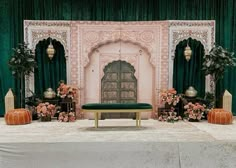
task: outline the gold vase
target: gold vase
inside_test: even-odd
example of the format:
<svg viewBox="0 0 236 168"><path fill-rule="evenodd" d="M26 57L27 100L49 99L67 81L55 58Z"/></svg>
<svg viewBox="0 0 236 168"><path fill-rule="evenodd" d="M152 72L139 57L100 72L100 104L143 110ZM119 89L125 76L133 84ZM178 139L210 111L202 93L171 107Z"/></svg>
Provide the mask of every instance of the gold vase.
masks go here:
<svg viewBox="0 0 236 168"><path fill-rule="evenodd" d="M50 99L55 98L56 95L55 90L54 92L52 88L48 88L44 93L44 98Z"/></svg>
<svg viewBox="0 0 236 168"><path fill-rule="evenodd" d="M185 92L185 96L190 97L196 97L197 96L197 92L194 87L190 86Z"/></svg>

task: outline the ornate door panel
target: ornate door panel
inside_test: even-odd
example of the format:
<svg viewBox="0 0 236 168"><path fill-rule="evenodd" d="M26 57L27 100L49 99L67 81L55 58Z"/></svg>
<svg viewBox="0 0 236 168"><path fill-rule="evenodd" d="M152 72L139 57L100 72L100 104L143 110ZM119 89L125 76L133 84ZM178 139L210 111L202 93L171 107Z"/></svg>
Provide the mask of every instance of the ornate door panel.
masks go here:
<svg viewBox="0 0 236 168"><path fill-rule="evenodd" d="M101 82L101 102L104 103L136 103L137 101L137 80L134 75L135 70L134 69L132 65L124 61L114 61L106 66L104 69L104 75ZM133 118L135 114L131 113L110 113L102 115L102 118Z"/></svg>

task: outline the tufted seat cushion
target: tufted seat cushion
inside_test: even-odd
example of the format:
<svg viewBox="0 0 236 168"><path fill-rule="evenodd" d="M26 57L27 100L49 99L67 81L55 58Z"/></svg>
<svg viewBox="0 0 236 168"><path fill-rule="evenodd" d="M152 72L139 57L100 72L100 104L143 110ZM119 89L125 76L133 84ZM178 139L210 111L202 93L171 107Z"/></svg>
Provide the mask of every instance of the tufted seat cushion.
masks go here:
<svg viewBox="0 0 236 168"><path fill-rule="evenodd" d="M152 105L151 105L147 103L126 103L128 104L118 103L107 104L99 103L88 103L90 104L86 104L82 106L82 109L98 109L96 110L101 109L101 110L108 109L152 109Z"/></svg>

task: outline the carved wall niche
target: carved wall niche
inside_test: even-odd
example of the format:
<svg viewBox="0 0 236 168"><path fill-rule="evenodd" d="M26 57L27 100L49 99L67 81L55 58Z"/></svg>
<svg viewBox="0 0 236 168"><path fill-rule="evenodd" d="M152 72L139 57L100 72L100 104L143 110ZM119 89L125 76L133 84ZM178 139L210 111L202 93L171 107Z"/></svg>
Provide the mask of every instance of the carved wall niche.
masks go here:
<svg viewBox="0 0 236 168"><path fill-rule="evenodd" d="M205 54L208 54L210 49L213 47L215 40L215 22L214 20L210 20L208 21L169 21L169 72L169 87L171 88L173 84L173 63L175 55L175 51L176 47L180 41L190 38L195 39L201 42L204 47L205 51ZM210 91L210 78L206 76L206 91Z"/></svg>
<svg viewBox="0 0 236 168"><path fill-rule="evenodd" d="M70 67L69 63L70 59L69 60L70 50L70 40L71 42L70 35L71 37L70 28L70 22L68 21L35 21L25 20L24 23L24 40L34 52L38 42L44 39L46 39L50 37L53 39L55 39L60 42L63 46L65 51L66 62L67 70L67 83L70 83ZM27 78L26 83L26 96L30 96L30 94L29 89L33 91L34 91L34 74L31 75L31 76Z"/></svg>

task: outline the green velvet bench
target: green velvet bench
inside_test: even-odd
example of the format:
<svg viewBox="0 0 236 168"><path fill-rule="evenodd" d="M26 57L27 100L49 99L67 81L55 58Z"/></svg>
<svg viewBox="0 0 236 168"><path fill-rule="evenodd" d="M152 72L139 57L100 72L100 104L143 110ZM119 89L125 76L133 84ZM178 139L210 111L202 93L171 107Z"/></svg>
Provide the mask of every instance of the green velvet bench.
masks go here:
<svg viewBox="0 0 236 168"><path fill-rule="evenodd" d="M147 103L130 103L126 104L118 103L111 104L95 103L92 103L88 104L82 105L82 112L93 112L95 117L95 128L98 128L98 122L99 114L104 113L129 113L131 112L136 113L136 126L139 127L141 126L141 112L145 112L152 111L152 105L151 105Z"/></svg>

